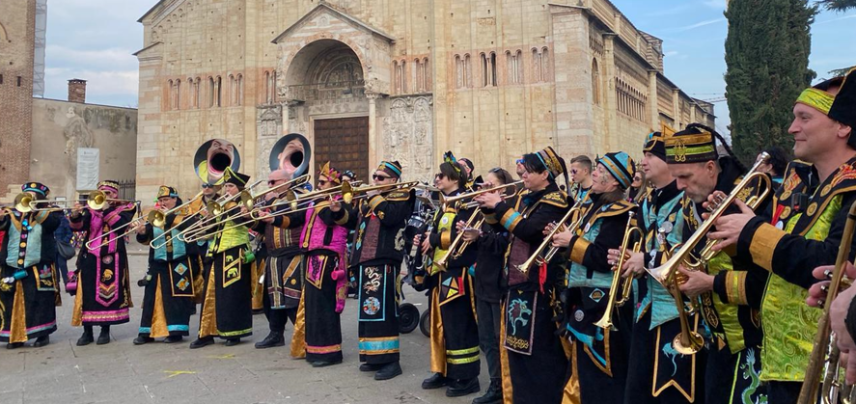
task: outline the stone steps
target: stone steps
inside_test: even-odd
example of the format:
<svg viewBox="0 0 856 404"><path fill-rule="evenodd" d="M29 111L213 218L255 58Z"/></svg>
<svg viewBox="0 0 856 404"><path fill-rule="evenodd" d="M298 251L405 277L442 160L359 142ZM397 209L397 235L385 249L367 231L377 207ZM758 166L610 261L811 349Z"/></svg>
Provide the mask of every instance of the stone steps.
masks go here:
<svg viewBox="0 0 856 404"><path fill-rule="evenodd" d="M4 205L13 204L16 196L21 193L21 186L24 184L11 184L13 185L8 185L7 189L0 197L0 204Z"/></svg>

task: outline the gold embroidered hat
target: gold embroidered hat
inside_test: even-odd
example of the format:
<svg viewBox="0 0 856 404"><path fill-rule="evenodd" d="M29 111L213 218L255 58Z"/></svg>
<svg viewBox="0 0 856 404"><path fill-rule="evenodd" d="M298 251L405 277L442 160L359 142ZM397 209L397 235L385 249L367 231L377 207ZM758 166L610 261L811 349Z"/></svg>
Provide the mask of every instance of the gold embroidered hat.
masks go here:
<svg viewBox="0 0 856 404"><path fill-rule="evenodd" d="M687 126L685 129L665 138L666 160L667 164L678 164L704 162L718 159L715 139L716 135L713 130L702 125L693 123Z"/></svg>
<svg viewBox="0 0 856 404"><path fill-rule="evenodd" d="M178 198L179 196L178 192L175 188L168 186L163 185L159 187L156 198L167 197Z"/></svg>
<svg viewBox="0 0 856 404"><path fill-rule="evenodd" d="M319 177L324 176L330 181L336 184L341 184L341 176L339 172L335 169L331 167L329 160L320 168L319 173Z"/></svg>
<svg viewBox="0 0 856 404"><path fill-rule="evenodd" d="M647 135L645 143L643 147L643 153L650 153L660 158L661 160L666 161L665 139L662 132L652 132Z"/></svg>
<svg viewBox="0 0 856 404"><path fill-rule="evenodd" d="M402 168L401 164L397 161L382 161L377 169L378 171L382 171L386 173L395 178L400 178L402 174Z"/></svg>
<svg viewBox="0 0 856 404"><path fill-rule="evenodd" d="M249 181L250 176L234 171L231 167L227 167L224 173L223 178L223 183L230 183L237 186L239 189L243 189Z"/></svg>

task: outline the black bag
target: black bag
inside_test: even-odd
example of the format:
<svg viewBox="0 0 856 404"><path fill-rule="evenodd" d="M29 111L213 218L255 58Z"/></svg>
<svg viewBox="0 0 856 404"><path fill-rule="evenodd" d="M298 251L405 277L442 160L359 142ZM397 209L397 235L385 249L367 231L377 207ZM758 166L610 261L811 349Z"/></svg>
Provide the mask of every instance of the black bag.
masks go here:
<svg viewBox="0 0 856 404"><path fill-rule="evenodd" d="M68 260L72 258L76 255L76 251L74 247L73 247L71 243L62 242L57 240L56 245L57 243L57 249L60 256L65 259Z"/></svg>

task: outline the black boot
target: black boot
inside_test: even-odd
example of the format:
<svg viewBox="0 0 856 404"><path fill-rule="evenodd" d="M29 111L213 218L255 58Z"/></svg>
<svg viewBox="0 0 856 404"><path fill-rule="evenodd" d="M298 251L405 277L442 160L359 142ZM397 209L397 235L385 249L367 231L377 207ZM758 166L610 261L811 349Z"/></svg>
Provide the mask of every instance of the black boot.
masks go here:
<svg viewBox="0 0 856 404"><path fill-rule="evenodd" d="M172 335L167 337L164 341L164 342L169 344L174 343L182 342L183 340L183 336L179 335Z"/></svg>
<svg viewBox="0 0 856 404"><path fill-rule="evenodd" d="M98 338L96 342L97 345L104 345L109 343L110 341L110 326L101 326L101 331Z"/></svg>
<svg viewBox="0 0 856 404"><path fill-rule="evenodd" d="M264 349L273 347L284 346L285 342L284 337L282 332L277 332L271 331L263 340L255 344L255 349Z"/></svg>
<svg viewBox="0 0 856 404"><path fill-rule="evenodd" d="M206 337L200 338L194 341L190 344L190 349L196 349L204 347L209 345L214 344L214 338L210 336Z"/></svg>
<svg viewBox="0 0 856 404"><path fill-rule="evenodd" d="M382 368L385 365L377 364L372 364L364 363L360 365L359 370L362 372L375 372Z"/></svg>
<svg viewBox="0 0 856 404"><path fill-rule="evenodd" d="M133 344L136 345L143 345L147 343L153 342L154 340L153 338L147 337L141 335L137 337L137 338L133 340Z"/></svg>
<svg viewBox="0 0 856 404"><path fill-rule="evenodd" d="M228 347L239 345L241 343L241 339L239 338L230 338L232 339L227 339L227 341L224 345Z"/></svg>
<svg viewBox="0 0 856 404"><path fill-rule="evenodd" d="M437 389L448 385L450 381L446 377L439 373L435 373L430 377L426 379L422 382L422 389Z"/></svg>
<svg viewBox="0 0 856 404"><path fill-rule="evenodd" d="M325 367L338 364L341 364L343 360L342 358L337 358L339 359L331 360L322 360L318 361L310 362L311 366L316 368Z"/></svg>
<svg viewBox="0 0 856 404"><path fill-rule="evenodd" d="M75 345L80 346L85 346L91 344L94 340L93 335L93 331L91 326L84 326L84 332Z"/></svg>
<svg viewBox="0 0 856 404"><path fill-rule="evenodd" d="M50 343L50 339L48 335L44 335L46 336L38 337L33 346L34 347L43 347L49 344Z"/></svg>
<svg viewBox="0 0 856 404"><path fill-rule="evenodd" d="M10 350L19 348L24 346L24 343L18 342L16 343L8 343L6 347Z"/></svg>
<svg viewBox="0 0 856 404"><path fill-rule="evenodd" d="M456 380L450 384L446 391L446 397L458 397L478 392L480 388L479 382L477 377L469 379L462 379Z"/></svg>
<svg viewBox="0 0 856 404"><path fill-rule="evenodd" d="M472 404L501 404L503 401L503 393L501 383L501 379L496 378L495 380L492 377L489 387L487 391L484 395L473 400Z"/></svg>
<svg viewBox="0 0 856 404"><path fill-rule="evenodd" d="M384 365L375 375L374 379L379 381L392 379L397 376L402 374L402 370L398 361Z"/></svg>

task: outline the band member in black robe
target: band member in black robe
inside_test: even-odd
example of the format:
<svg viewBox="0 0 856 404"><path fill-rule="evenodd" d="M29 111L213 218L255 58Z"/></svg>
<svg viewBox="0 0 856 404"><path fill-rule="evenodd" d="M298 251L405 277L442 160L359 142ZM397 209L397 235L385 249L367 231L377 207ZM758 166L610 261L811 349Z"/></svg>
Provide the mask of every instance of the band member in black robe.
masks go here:
<svg viewBox="0 0 856 404"><path fill-rule="evenodd" d="M63 213L59 211L20 212L16 209L3 208L0 212L0 232L7 233L0 252L0 341L8 343L7 348L12 349L21 347L28 339L36 339L33 347L41 347L49 344L49 335L57 330L55 307L59 304L59 278L54 264L57 250L54 234L60 223ZM34 201L44 201L50 191L47 186L36 182L30 182L22 186L22 191L32 197ZM39 203L36 208L50 208L45 204Z"/></svg>
<svg viewBox="0 0 856 404"><path fill-rule="evenodd" d="M75 210L69 217L71 229L76 231L85 230L86 235L78 255L77 266L77 287L72 322L73 327L83 325L84 332L77 342L78 347L93 343L92 326L101 326L101 331L96 343L102 345L110 342L110 326L130 322L129 310L132 306L128 260L125 240L116 233L106 236L102 236L113 229L129 224L138 209L134 204L118 200L119 183L113 181L103 181L98 184L98 190L104 192L107 198L102 211L89 206L82 210ZM75 209L81 209L82 205L76 204Z"/></svg>
<svg viewBox="0 0 856 404"><path fill-rule="evenodd" d="M374 193L360 206L356 235L350 260L350 267L357 281L359 349L361 365L359 370L368 372L375 371L375 380L388 380L403 373L399 363L400 353L398 311L398 297L399 273L404 254L404 233L406 224L413 211L415 202L415 192L408 189L381 194ZM374 185L393 185L400 180L402 173L401 165L396 161L389 162L383 161L372 175Z"/></svg>
<svg viewBox="0 0 856 404"><path fill-rule="evenodd" d="M156 338L166 338L165 342L171 343L180 342L184 336L189 336L189 321L194 308L193 298L195 294L192 269L192 258L188 252L195 243L186 243L176 236L180 231L193 223L195 218L188 218L187 211L178 211L167 214L162 227L155 226L151 223L140 222L136 229L138 242L150 246L149 255L148 271L144 279L137 283L145 288L139 335L134 341L134 345L141 345L152 341ZM182 203L175 187L161 186L158 191L158 202L160 211L165 212L176 207Z"/></svg>
<svg viewBox="0 0 856 404"><path fill-rule="evenodd" d="M485 213L486 222L509 232L511 237L505 274L509 289L504 303L502 340L503 370L503 393L505 399L511 398L515 404L560 403L563 398L564 383L567 378L568 358L562 342L556 335L558 328L554 318L561 315L558 292L564 283L564 272L561 268L559 254L548 262L541 262L529 267L522 266L544 240L544 229L549 223L560 221L568 209L568 195L560 190L557 181L567 170L563 159L549 147L538 152L524 155L523 162L525 169L522 178L528 193L520 198L516 207L501 200L501 195L490 193L475 197ZM567 175L563 184L567 187Z"/></svg>

